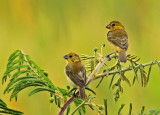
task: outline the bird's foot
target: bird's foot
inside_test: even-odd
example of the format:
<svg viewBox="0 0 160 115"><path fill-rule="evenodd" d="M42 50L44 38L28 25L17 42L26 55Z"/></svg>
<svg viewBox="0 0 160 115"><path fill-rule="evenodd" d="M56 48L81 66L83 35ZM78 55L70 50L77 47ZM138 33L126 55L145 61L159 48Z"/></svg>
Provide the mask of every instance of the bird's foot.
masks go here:
<svg viewBox="0 0 160 115"><path fill-rule="evenodd" d="M109 54L104 57L108 58L108 61L112 60L111 59L110 55L111 55L116 52L113 52Z"/></svg>
<svg viewBox="0 0 160 115"><path fill-rule="evenodd" d="M78 95L76 93L77 89L75 89L74 93L72 95L76 97L78 97Z"/></svg>

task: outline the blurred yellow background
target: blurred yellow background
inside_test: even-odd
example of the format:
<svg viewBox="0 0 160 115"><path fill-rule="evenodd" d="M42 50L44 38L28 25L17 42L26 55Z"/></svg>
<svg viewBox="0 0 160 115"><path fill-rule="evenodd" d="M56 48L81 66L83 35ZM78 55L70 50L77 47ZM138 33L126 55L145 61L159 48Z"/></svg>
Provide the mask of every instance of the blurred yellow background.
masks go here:
<svg viewBox="0 0 160 115"><path fill-rule="evenodd" d="M49 73L49 76L56 86L65 88L68 83L65 77L64 68L67 62L63 59L63 55L72 51L73 52L93 55L93 49L96 47L100 47L102 43L106 43L105 52L106 54L112 52L112 49L108 46L106 37L107 30L105 27L111 20L119 20L125 27L129 37L129 48L128 53L134 54L141 57L141 63L145 63L160 58L159 49L160 51L160 28L160 1L146 0L72 0L1 0L0 3L0 63L0 76L3 76L9 55L16 49L21 49L33 59L38 65ZM103 98L108 98L108 109L109 115L116 115L121 104L126 104L122 113L128 114L130 101L133 104L133 112L140 112L142 106L145 105L145 112L152 108L158 109L160 106L160 89L159 91L160 73L157 66L152 68L150 80L148 86L142 89L141 84L136 83L134 86L130 87L124 82L123 84L124 92L118 102L115 105L113 98L113 90L108 90L109 83L111 77L105 79L97 90L95 87L99 80L95 81L91 84L91 88L95 90L97 94L97 98L93 101L98 104L103 104ZM49 104L49 93L39 93L29 97L28 93L32 88L22 91L19 95L18 102L13 101L9 101L10 94L3 95L3 91L6 85L1 85L0 96L4 101L8 103L8 107L22 111L27 115L56 115L59 110L55 104ZM95 115L98 113L90 110L87 106L87 111L86 115L92 114ZM131 71L127 77L132 80L133 74Z"/></svg>

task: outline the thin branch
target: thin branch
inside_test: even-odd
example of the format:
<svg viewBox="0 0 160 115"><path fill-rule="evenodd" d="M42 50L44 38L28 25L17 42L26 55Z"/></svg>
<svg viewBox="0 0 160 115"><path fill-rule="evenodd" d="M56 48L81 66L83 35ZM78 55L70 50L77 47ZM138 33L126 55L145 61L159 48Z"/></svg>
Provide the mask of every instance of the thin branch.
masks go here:
<svg viewBox="0 0 160 115"><path fill-rule="evenodd" d="M26 56L22 50L20 50L23 56L26 63L33 72L39 77L41 76L33 69L33 68L29 63L26 57Z"/></svg>
<svg viewBox="0 0 160 115"><path fill-rule="evenodd" d="M112 56L109 58L107 57L106 57L98 63L95 69L95 72L93 72L89 75L87 84L85 85L87 86L97 77L95 76L99 71L106 61L110 60L111 57L112 58L116 57L114 56L116 55ZM106 76L106 75L105 74L105 76Z"/></svg>
<svg viewBox="0 0 160 115"><path fill-rule="evenodd" d="M100 74L96 75L92 80L98 79L105 76L107 77L107 76L117 73L119 73L120 71L119 69L112 71ZM143 67L156 64L155 62L149 62L151 63L142 64ZM121 71L122 72L124 72L132 70L132 68L130 67L128 67L124 69L121 69ZM141 64L140 64L136 66L135 67L135 68L139 68ZM160 63L160 61L156 61L159 63Z"/></svg>
<svg viewBox="0 0 160 115"><path fill-rule="evenodd" d="M68 107L77 97L76 95L80 94L79 93L78 91L75 95L72 95L72 97L64 103L63 108L62 106L60 113L59 111L58 115L63 115L64 112Z"/></svg>
<svg viewBox="0 0 160 115"><path fill-rule="evenodd" d="M113 74L118 73L121 71L122 72L124 72L132 70L132 68L130 67L128 67L124 69L119 70L119 69L112 71L96 75L104 64L105 64L105 62L110 60L111 57L111 59L117 57L117 55L112 55L114 56L110 56L110 58L106 57L99 62L95 68L95 70L88 76L88 80L86 86L88 86L93 80L98 79L102 77L106 76L106 77ZM61 109L61 110L58 115L63 115L63 114L65 110L74 100L75 99L77 98L73 96L68 100L67 101L63 106ZM154 65L155 64L160 63L160 61L157 61L157 63L156 62L152 62L144 64L142 64L143 67L150 65ZM139 68L140 66L141 65L136 65L138 66L135 66L135 68Z"/></svg>

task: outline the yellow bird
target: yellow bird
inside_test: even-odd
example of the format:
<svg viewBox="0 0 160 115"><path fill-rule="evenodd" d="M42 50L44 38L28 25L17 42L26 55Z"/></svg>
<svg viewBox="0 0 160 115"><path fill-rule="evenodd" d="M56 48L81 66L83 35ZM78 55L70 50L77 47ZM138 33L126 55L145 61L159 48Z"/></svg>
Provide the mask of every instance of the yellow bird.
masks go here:
<svg viewBox="0 0 160 115"><path fill-rule="evenodd" d="M86 71L84 66L81 62L80 58L77 54L73 53L68 53L70 54L64 55L64 57L68 62L68 63L65 68L66 75L68 76L67 79L70 84L74 87L79 89L80 97L82 99L86 98L85 97L85 87L87 79L86 75Z"/></svg>
<svg viewBox="0 0 160 115"><path fill-rule="evenodd" d="M109 42L109 43L113 49L117 51L119 54L118 58L120 62L122 62L126 63L127 59L126 54L126 52L128 48L128 36L126 31L125 30L124 26L118 21L113 21L111 22L105 27L109 29L109 32L107 34L107 38Z"/></svg>

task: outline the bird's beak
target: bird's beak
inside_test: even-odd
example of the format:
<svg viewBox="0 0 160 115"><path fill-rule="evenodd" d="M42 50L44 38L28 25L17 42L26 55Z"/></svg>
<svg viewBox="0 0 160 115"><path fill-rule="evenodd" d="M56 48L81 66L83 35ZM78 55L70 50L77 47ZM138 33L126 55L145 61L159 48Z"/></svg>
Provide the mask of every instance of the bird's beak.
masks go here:
<svg viewBox="0 0 160 115"><path fill-rule="evenodd" d="M68 59L68 56L66 55L64 55L64 59Z"/></svg>
<svg viewBox="0 0 160 115"><path fill-rule="evenodd" d="M108 23L106 27L108 29L110 29L111 27Z"/></svg>

